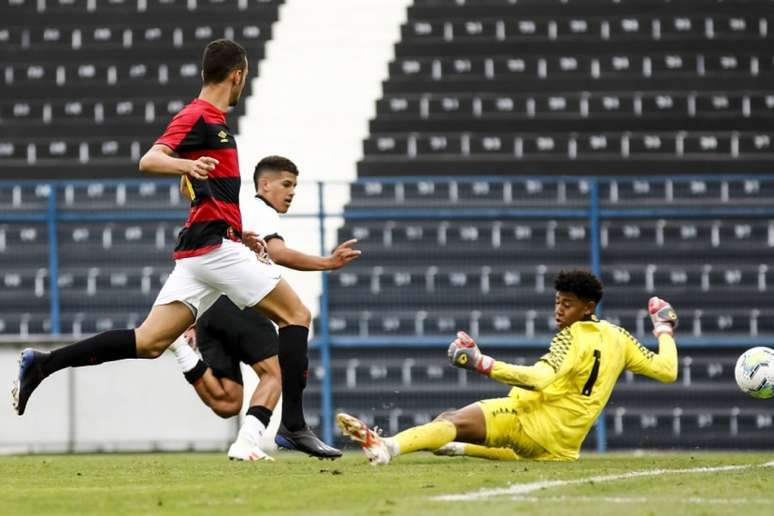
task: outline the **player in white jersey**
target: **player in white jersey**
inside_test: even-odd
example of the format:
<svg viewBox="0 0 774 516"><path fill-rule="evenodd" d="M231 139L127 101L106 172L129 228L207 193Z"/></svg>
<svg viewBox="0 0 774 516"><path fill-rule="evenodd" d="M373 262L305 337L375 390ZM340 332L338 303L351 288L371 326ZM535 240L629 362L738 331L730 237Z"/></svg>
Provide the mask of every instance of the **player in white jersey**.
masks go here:
<svg viewBox="0 0 774 516"><path fill-rule="evenodd" d="M280 215L287 212L292 202L298 182L298 168L289 159L278 156L269 156L260 161L254 170L254 181L257 194L255 210L250 210L251 215L242 216L246 239L251 232L261 236L267 252L261 259L272 267L271 262L296 270L319 271L339 269L361 255L360 251L350 248L357 240L350 240L340 245L328 256L309 255L287 247L280 231ZM289 353L280 346L279 353L283 390L283 417L275 440L279 446L300 451L322 458L335 458L341 455L339 451L324 444L302 422L301 426L291 427L285 416L285 409L290 404L295 414L303 414L301 395L308 375L308 358L305 354ZM208 383L200 380L206 369L188 344L178 342L172 349L189 381L206 404L215 410L217 405L240 408L242 401L242 389L236 389L211 391ZM257 413L255 422L250 419L250 411L236 441L229 452L229 457L256 460L251 457L266 457L257 443L267 423L274 405L272 404ZM215 363L206 365L215 368L221 363L229 362L228 366L220 365L219 370L233 369L233 364L241 360L251 366L263 356L253 355L253 360L244 360L245 351L229 352L239 339L236 322L221 324L217 321L212 322L221 326L222 339L209 345L209 353ZM255 351L269 345L269 338L258 322L252 322L253 331L243 327L242 333L267 342L256 343ZM286 374L286 367L289 361L298 362L291 365L304 371L303 377ZM221 355L225 356L230 354L230 360L216 359ZM229 314L215 315L225 320ZM232 374L235 380L241 379L241 375ZM290 396L297 391L300 396Z"/></svg>

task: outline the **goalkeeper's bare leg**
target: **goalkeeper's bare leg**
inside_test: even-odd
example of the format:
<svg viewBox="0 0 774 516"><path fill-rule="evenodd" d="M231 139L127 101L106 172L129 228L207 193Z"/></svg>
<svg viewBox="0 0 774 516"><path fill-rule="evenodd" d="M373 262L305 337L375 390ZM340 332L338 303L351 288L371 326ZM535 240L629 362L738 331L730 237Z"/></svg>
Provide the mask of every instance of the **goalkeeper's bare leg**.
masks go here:
<svg viewBox="0 0 774 516"><path fill-rule="evenodd" d="M372 464L387 464L395 456L423 450L434 451L453 441L475 444L482 444L486 437L486 422L483 410L479 404L475 403L457 410L443 413L432 422L405 430L390 438L383 438L356 417L341 413L337 415L337 423L343 434L360 444Z"/></svg>

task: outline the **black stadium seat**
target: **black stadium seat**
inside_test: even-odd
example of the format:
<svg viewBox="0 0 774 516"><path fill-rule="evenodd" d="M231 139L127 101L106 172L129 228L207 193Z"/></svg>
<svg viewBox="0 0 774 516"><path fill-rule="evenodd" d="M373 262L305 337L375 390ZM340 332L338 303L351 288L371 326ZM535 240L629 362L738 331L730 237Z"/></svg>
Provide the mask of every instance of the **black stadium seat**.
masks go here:
<svg viewBox="0 0 774 516"><path fill-rule="evenodd" d="M346 407L393 432L400 426L429 422L447 402L452 389L467 401L504 395L501 386L444 365L444 346L458 329L468 330L496 357L518 363L534 362L555 333L553 281L559 271L598 261L605 290L601 315L652 346L646 300L656 294L672 300L680 315L680 379L666 388L625 374L605 417L612 446L634 448L651 441L659 446L770 444L771 415L733 395L731 373L738 350L721 346L774 335L771 259L774 254L774 181L754 174L771 172L774 68L771 52L772 3L767 0L415 0L410 7L363 150L337 239L357 238L362 258L327 275L331 369L316 368L308 393L315 400L320 393L319 380L329 373L337 407ZM0 25L0 163L5 178L92 178L70 184L0 184L0 335L24 336L52 331L51 306L60 303L60 332L77 336L138 325L173 267L170 254L187 208L175 182L93 181L92 177L133 176L140 155L198 87L198 56L204 41L231 36L246 45L254 71L278 16L278 0L9 0ZM52 237L56 230L57 260L51 261ZM53 201L58 219L43 218ZM124 220L124 212L141 213L139 220ZM242 108L231 114L235 130Z"/></svg>
<svg viewBox="0 0 774 516"><path fill-rule="evenodd" d="M256 64L263 56L265 42L271 37L271 25L277 19L280 0L239 0L228 4L213 0L112 0L108 2L93 0L9 0L0 28L0 161L5 176L29 179L59 177L132 177L140 155L163 129L170 116L180 109L199 85L199 58L203 45L214 39L224 37L237 40L247 49L251 75L257 72ZM231 122L235 132L243 107L237 107ZM31 139L32 148L22 142L23 137Z"/></svg>
<svg viewBox="0 0 774 516"><path fill-rule="evenodd" d="M659 173L648 163L654 159L662 170L690 173L766 172L768 148L756 134L768 130L767 97L774 75L774 61L768 53L770 6L766 1L744 2L744 9L733 9L729 2L682 3L594 1L590 2L515 2L494 0L459 2L416 2L410 9L379 106L359 169L360 176L384 176L395 170L409 174L444 173L450 167L432 162L456 155L455 173L475 176L483 168L490 174L595 172L611 175L625 170L640 174ZM438 146L430 151L411 142L424 142L433 135ZM506 132L518 133L513 141L502 139ZM454 132L465 133L460 141ZM384 147L370 144L382 140ZM589 136L574 138L581 131Z"/></svg>

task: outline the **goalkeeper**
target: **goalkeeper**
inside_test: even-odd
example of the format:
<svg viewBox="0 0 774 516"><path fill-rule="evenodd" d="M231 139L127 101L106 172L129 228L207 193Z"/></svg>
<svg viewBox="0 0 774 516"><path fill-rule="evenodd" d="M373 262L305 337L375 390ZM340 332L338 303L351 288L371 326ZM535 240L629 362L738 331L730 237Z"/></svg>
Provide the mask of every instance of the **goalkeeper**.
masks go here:
<svg viewBox="0 0 774 516"><path fill-rule="evenodd" d="M659 344L658 353L648 350L624 329L596 317L595 310L602 297L602 285L597 277L585 270L561 271L553 284L556 290L554 312L558 332L551 341L550 350L531 366L512 365L482 354L473 339L464 332L459 332L449 348L448 355L452 365L479 373L512 387L508 397L478 401L459 410L444 413L431 423L411 428L389 438L381 437L358 419L343 413L337 414L337 423L343 433L361 445L372 464L387 464L396 456L421 450L430 450L445 455L465 455L499 459L574 460L578 458L582 442L609 399L618 378L625 369L664 382L674 382L677 376L677 354L672 332L677 324L677 316L669 303L656 297L650 299L648 309Z"/></svg>

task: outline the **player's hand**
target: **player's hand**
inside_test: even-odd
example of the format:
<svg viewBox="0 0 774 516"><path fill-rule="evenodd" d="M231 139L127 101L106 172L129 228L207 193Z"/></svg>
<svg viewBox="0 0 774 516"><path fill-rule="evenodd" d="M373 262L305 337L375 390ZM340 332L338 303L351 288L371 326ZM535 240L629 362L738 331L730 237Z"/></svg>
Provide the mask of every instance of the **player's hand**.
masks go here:
<svg viewBox="0 0 774 516"><path fill-rule="evenodd" d="M678 318L676 313L670 304L664 300L654 296L649 300L648 307L649 315L654 327L653 334L657 337L662 334L668 334L672 336L678 323Z"/></svg>
<svg viewBox="0 0 774 516"><path fill-rule="evenodd" d="M358 241L356 239L352 239L343 243L336 247L331 255L327 258L328 270L333 270L341 268L357 258L363 253L359 250L353 249L350 247Z"/></svg>
<svg viewBox="0 0 774 516"><path fill-rule="evenodd" d="M220 163L217 159L206 156L202 156L196 160L190 161L188 168L185 173L187 175L198 180L207 180L209 173L215 169L215 166Z"/></svg>
<svg viewBox="0 0 774 516"><path fill-rule="evenodd" d="M245 245L259 256L259 258L267 254L267 245L265 241L255 232L247 230L242 231L242 241L244 245Z"/></svg>
<svg viewBox="0 0 774 516"><path fill-rule="evenodd" d="M491 372L494 362L492 357L482 354L473 338L463 331L458 331L456 339L450 344L447 354L452 365L462 368L469 369L488 376Z"/></svg>

